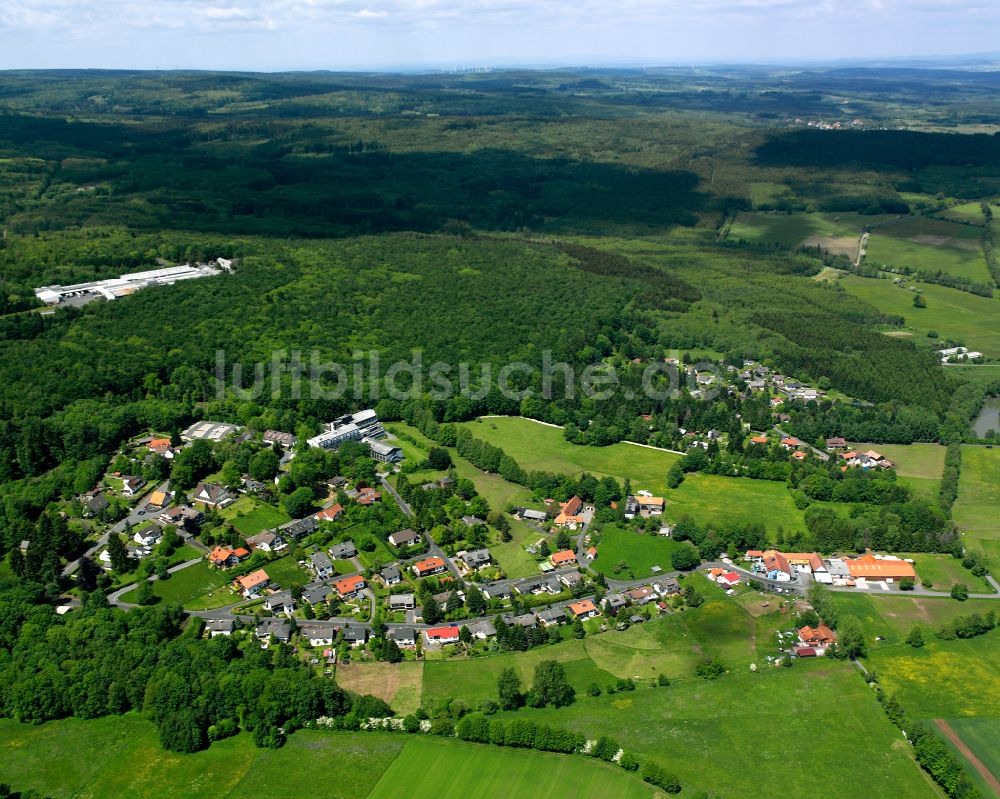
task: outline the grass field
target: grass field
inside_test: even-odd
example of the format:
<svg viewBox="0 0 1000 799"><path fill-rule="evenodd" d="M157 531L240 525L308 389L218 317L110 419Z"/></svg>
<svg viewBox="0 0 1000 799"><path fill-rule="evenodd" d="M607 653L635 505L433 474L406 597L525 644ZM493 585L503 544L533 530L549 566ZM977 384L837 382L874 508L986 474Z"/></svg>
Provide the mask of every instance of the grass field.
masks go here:
<svg viewBox="0 0 1000 799"><path fill-rule="evenodd" d="M927 308L918 309L913 306L913 291L893 285L892 280L868 278L848 275L839 282L850 293L868 302L883 312L903 317L917 344L928 340L927 331L933 331L942 337L961 342L970 349L980 351L990 357L1000 357L1000 327L996 321L1000 316L1000 299L983 297L943 286L918 283L927 303Z"/></svg>
<svg viewBox="0 0 1000 799"><path fill-rule="evenodd" d="M646 489L661 494L665 487L667 471L681 456L668 452L622 443L601 447L580 446L569 443L564 439L562 430L520 417L494 417L464 424L475 436L502 448L527 471L539 470L572 475L588 472L596 476L610 475L622 479L627 476L631 479L634 490Z"/></svg>
<svg viewBox="0 0 1000 799"><path fill-rule="evenodd" d="M946 448L938 444L920 443L905 445L877 444L854 442L849 445L858 451L876 450L894 462L896 466L896 471L902 482L908 485L917 492L927 496L937 496L944 467L944 459Z"/></svg>
<svg viewBox="0 0 1000 799"><path fill-rule="evenodd" d="M249 495L245 495L240 497L231 505L220 512L242 536L251 536L267 529L272 529L286 522L290 521L290 517L282 510L274 506L266 504Z"/></svg>
<svg viewBox="0 0 1000 799"><path fill-rule="evenodd" d="M897 694L903 705L912 716L921 719L990 716L995 715L1000 699L1000 634L994 632L973 639L944 641L925 633L926 645L918 650L902 644L873 650L866 661L878 673L882 685L888 692Z"/></svg>
<svg viewBox="0 0 1000 799"><path fill-rule="evenodd" d="M423 662L418 661L395 663L382 662L342 664L338 666L336 676L338 684L343 688L358 694L368 694L380 697L392 706L397 713L406 714L414 712L421 705L422 691Z"/></svg>
<svg viewBox="0 0 1000 799"><path fill-rule="evenodd" d="M740 213L731 226L728 238L732 241L744 240L752 243L775 244L788 248L794 248L807 242L812 246L821 246L833 252L841 252L853 256L856 252L860 234L866 226L879 224L896 218L888 215L871 216L845 212L841 213L803 213L795 214L765 213Z"/></svg>
<svg viewBox="0 0 1000 799"><path fill-rule="evenodd" d="M596 476L610 475L621 481L629 477L634 490L646 489L666 498L666 520L675 521L687 514L700 523L737 524L752 521L763 521L772 533L780 524L786 532L804 528L803 513L796 508L784 483L692 474L675 490L666 489L666 473L680 455L624 443L603 447L579 446L565 441L561 430L519 417L501 417L466 424L475 436L502 448L526 470L543 470L566 474L589 473Z"/></svg>
<svg viewBox="0 0 1000 799"><path fill-rule="evenodd" d="M405 795L414 799L507 799L511 797L537 797L545 799L651 799L655 791L639 779L617 768L589 758L531 751L524 751L420 737L408 739L404 748L369 794L370 799L396 799L405 785Z"/></svg>
<svg viewBox="0 0 1000 799"><path fill-rule="evenodd" d="M980 244L981 230L973 226L923 217L912 217L876 228L869 239L865 264L879 266L907 267L917 270L945 273L988 284L991 279Z"/></svg>
<svg viewBox="0 0 1000 799"><path fill-rule="evenodd" d="M963 533L966 544L971 548L985 552L994 564L1000 567L1000 449L971 446L965 446L963 450L962 466L958 498L953 508L953 519Z"/></svg>
<svg viewBox="0 0 1000 799"><path fill-rule="evenodd" d="M601 540L598 546L598 560L593 567L616 579L630 579L646 577L653 574L652 567L659 566L662 572L668 572L672 570L670 558L672 553L680 547L688 545L657 535L641 535L636 532L608 525L601 533ZM622 562L628 563L628 568L616 572L616 567Z"/></svg>
<svg viewBox="0 0 1000 799"><path fill-rule="evenodd" d="M311 582L313 578L309 572L298 565L290 554L266 564L264 568L268 575L272 584L288 590L294 582L304 585Z"/></svg>
<svg viewBox="0 0 1000 799"><path fill-rule="evenodd" d="M544 723L568 727L591 736L610 734L642 757L652 758L679 775L683 783L721 796L777 799L788 796L789 782L783 779L763 779L762 775L799 775L823 763L824 780L820 793L826 799L857 796L857 764L864 762L865 772L880 775L864 788L865 795L877 799L905 796L914 799L938 795L913 762L901 736L874 701L868 688L852 665L833 661L796 664L792 669L766 669L753 675L747 669L715 681L694 680L664 688L639 687L634 693L579 699L569 708L518 711L519 715Z"/></svg>
<svg viewBox="0 0 1000 799"><path fill-rule="evenodd" d="M946 219L962 222L970 222L977 225L983 225L985 221L982 212L982 203L977 201L959 204L945 210L938 215ZM1000 217L1000 206L993 204L992 209L994 218Z"/></svg>
<svg viewBox="0 0 1000 799"><path fill-rule="evenodd" d="M1000 779L1000 718L961 718L946 720L948 724L993 776ZM1000 797L1000 795L977 772L970 763L965 768L979 787L984 797ZM947 736L942 735L943 740L949 741Z"/></svg>
<svg viewBox="0 0 1000 799"><path fill-rule="evenodd" d="M0 780L23 789L32 788L60 799L106 799L236 799L257 792L301 799L356 799L365 797L406 744L404 735L320 732L301 730L290 736L285 747L279 750L256 749L247 733L215 743L208 749L194 754L172 754L161 749L153 725L135 714L91 720L68 719L34 727L0 719Z"/></svg>
<svg viewBox="0 0 1000 799"><path fill-rule="evenodd" d="M224 572L210 567L206 561L202 561L172 574L167 581L152 581L153 592L164 603L177 603L193 609L204 609L219 607L239 600L237 595L227 588L222 588L231 582L231 576ZM136 602L136 589L121 596L124 602Z"/></svg>
<svg viewBox="0 0 1000 799"><path fill-rule="evenodd" d="M993 593L993 588L984 578L975 576L968 570L964 568L961 561L949 555L917 553L905 555L914 559L916 570L921 582L930 582L932 589L948 592L954 584L963 583L973 592Z"/></svg>

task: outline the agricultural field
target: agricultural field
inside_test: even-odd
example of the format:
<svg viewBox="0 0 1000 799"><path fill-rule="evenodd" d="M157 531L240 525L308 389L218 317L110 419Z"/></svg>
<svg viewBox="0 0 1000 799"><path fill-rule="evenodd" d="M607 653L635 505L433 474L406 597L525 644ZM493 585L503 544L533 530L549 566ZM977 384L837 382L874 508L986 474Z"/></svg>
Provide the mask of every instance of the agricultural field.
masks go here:
<svg viewBox="0 0 1000 799"><path fill-rule="evenodd" d="M469 428L473 435L505 450L527 471L539 470L572 475L588 472L598 477L608 475L622 479L629 476L634 490L646 489L661 495L664 489L667 471L680 456L670 452L624 443L619 443L604 447L581 446L566 442L561 429L520 417L490 417L462 425Z"/></svg>
<svg viewBox="0 0 1000 799"><path fill-rule="evenodd" d="M929 584L932 590L948 592L954 584L962 583L966 585L970 591L980 593L993 593L993 588L985 578L976 576L963 566L961 561L949 555L917 553L905 556L913 558L918 576L926 588Z"/></svg>
<svg viewBox="0 0 1000 799"><path fill-rule="evenodd" d="M911 217L878 227L872 234L868 242L865 263L871 266L904 268L932 272L942 272L982 283L990 283L991 279L980 243L982 231L979 227L923 217Z"/></svg>
<svg viewBox="0 0 1000 799"><path fill-rule="evenodd" d="M292 519L278 507L264 503L254 497L243 495L236 500L233 504L220 511L220 515L229 521L232 526L243 536L250 536L255 535L263 530L272 529Z"/></svg>
<svg viewBox="0 0 1000 799"><path fill-rule="evenodd" d="M598 545L598 562L594 563L594 568L603 572L609 577L622 580L641 578L653 575L652 567L659 566L662 573L672 571L671 554L681 546L688 546L672 539L653 534L640 534L631 530L624 530L615 526L607 526L601 532L601 539ZM629 565L625 568L617 571L618 564L623 562Z"/></svg>
<svg viewBox="0 0 1000 799"><path fill-rule="evenodd" d="M337 668L336 675L337 683L343 688L354 693L378 696L387 702L399 714L413 713L421 705L422 691L423 661L406 661L398 663L375 662L340 664Z"/></svg>
<svg viewBox="0 0 1000 799"><path fill-rule="evenodd" d="M959 342L970 349L983 352L987 357L1000 357L1000 327L995 323L1000 316L1000 300L980 296L936 284L914 283L920 289L928 305L924 308L914 308L913 303L914 293L903 287L898 287L889 279L865 278L849 274L840 280L840 285L850 293L874 306L884 313L900 316L905 319L905 331L912 332L914 343L920 346L930 346L934 342L927 336L929 330L940 337Z"/></svg>
<svg viewBox="0 0 1000 799"><path fill-rule="evenodd" d="M953 508L953 518L963 535L968 546L986 553L994 564L1000 564L1000 449L974 446L965 446L963 452L958 498Z"/></svg>
<svg viewBox="0 0 1000 799"><path fill-rule="evenodd" d="M179 604L191 609L208 609L231 604L239 600L238 596L226 587L232 580L232 576L225 572L211 567L205 560L199 562L171 574L168 580L156 580L151 583L154 595L160 598L161 603ZM124 594L121 598L123 602L136 602L137 588Z"/></svg>
<svg viewBox="0 0 1000 799"><path fill-rule="evenodd" d="M946 448L940 444L924 443L917 443L906 445L879 444L852 442L849 447L860 452L875 450L894 462L896 472L901 482L909 486L915 491L925 496L937 497L941 477L943 473Z"/></svg>
<svg viewBox="0 0 1000 799"><path fill-rule="evenodd" d="M982 202L977 201L957 204L937 214L937 216L948 220L982 226L985 222L982 209ZM991 208L994 218L1000 218L1000 206L991 203Z"/></svg>
<svg viewBox="0 0 1000 799"><path fill-rule="evenodd" d="M966 761L966 769L978 786L984 797L1000 797L1000 718L960 718L958 719L935 720L943 737ZM961 743L953 741L947 733L948 729Z"/></svg>
<svg viewBox="0 0 1000 799"><path fill-rule="evenodd" d="M857 253L860 235L866 227L881 224L896 218L890 215L865 215L854 213L803 213L789 214L756 212L739 214L731 226L728 238L732 241L742 240L753 243L777 245L791 249L801 246L819 247L830 253L846 255L853 260Z"/></svg>
<svg viewBox="0 0 1000 799"><path fill-rule="evenodd" d="M465 424L475 436L502 448L526 470L544 470L567 474L589 473L596 476L610 475L622 481L628 476L634 490L646 489L666 499L665 520L676 521L687 514L700 524L738 524L756 521L766 522L771 533L780 525L786 532L803 528L803 513L796 508L784 483L759 480L737 479L701 474L689 474L676 490L668 490L665 485L667 470L680 456L669 452L623 443L602 447L574 445L565 440L560 429L519 417L496 417Z"/></svg>
<svg viewBox="0 0 1000 799"><path fill-rule="evenodd" d="M936 791L918 770L900 734L877 705L857 670L846 662L797 663L792 669L765 669L754 674L743 668L717 681L693 680L663 688L641 686L633 693L578 698L569 708L517 711L517 716L573 729L589 736L611 735L640 756L652 758L679 776L683 784L724 796L778 799L789 794L785 781L761 779L762 774L802 774L822 763L824 774L823 796L829 799L856 797L858 762L880 777L865 787L865 794L876 799L936 797ZM809 708L812 712L796 712L795 708Z"/></svg>
<svg viewBox="0 0 1000 799"><path fill-rule="evenodd" d="M56 797L149 799L235 799L251 793L275 794L300 799L357 799L367 795L407 742L402 735L370 733L338 733L301 730L290 736L282 750L256 749L248 733L213 743L209 749L192 754L177 754L162 750L153 725L136 714L89 720L71 719L33 726L0 719L0 781Z"/></svg>
<svg viewBox="0 0 1000 799"><path fill-rule="evenodd" d="M617 767L589 758L456 742L426 737L411 737L370 793L368 799L396 799L404 785L406 795L415 799L465 799L469 797L488 799L528 796L549 799L576 797L580 799L652 799L655 789Z"/></svg>

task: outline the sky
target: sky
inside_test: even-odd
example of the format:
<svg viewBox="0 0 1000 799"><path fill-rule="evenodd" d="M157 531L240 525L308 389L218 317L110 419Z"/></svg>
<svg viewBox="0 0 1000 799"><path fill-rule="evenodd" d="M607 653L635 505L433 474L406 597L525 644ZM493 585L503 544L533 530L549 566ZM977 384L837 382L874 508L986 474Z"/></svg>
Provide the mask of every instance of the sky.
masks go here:
<svg viewBox="0 0 1000 799"><path fill-rule="evenodd" d="M503 0L8 0L0 0L0 69L37 68L245 69L250 70L321 69L349 70L505 66L786 62L874 59L995 52L1000 48L1000 0Z"/></svg>

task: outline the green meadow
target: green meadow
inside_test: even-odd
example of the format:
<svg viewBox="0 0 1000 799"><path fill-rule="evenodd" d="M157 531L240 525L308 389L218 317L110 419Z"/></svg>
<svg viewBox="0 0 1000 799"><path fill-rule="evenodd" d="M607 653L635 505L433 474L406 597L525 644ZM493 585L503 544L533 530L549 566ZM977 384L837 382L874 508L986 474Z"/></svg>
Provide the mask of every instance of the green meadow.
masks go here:
<svg viewBox="0 0 1000 799"><path fill-rule="evenodd" d="M932 342L927 335L929 330L941 337L961 342L970 349L983 352L988 357L1000 357L1000 326L996 323L1000 315L1000 300L981 296L934 284L917 283L925 298L928 307L916 309L913 305L914 293L905 288L896 286L888 279L865 278L849 274L840 280L840 284L850 293L874 306L884 313L900 316L906 320L903 330L910 332L917 346L929 346Z"/></svg>
<svg viewBox="0 0 1000 799"><path fill-rule="evenodd" d="M960 718L945 720L962 741L995 777L1000 775L1000 718ZM973 766L966 765L966 770L979 787L984 797L1000 797L996 790L990 787ZM947 741L947 736L941 736Z"/></svg>
<svg viewBox="0 0 1000 799"><path fill-rule="evenodd" d="M642 685L633 693L580 698L568 708L517 711L516 716L573 729L589 736L610 735L639 756L651 758L678 775L682 783L720 796L777 799L788 796L790 783L803 774L812 774L821 763L824 798L856 797L858 762L880 778L866 782L864 794L875 799L937 797L937 793L915 764L900 734L878 706L857 670L848 662L797 662L792 669L765 668L753 674L745 667L714 681L693 680L663 688Z"/></svg>
<svg viewBox="0 0 1000 799"><path fill-rule="evenodd" d="M937 496L944 467L944 459L946 448L939 444L927 443L917 443L906 445L872 444L866 443L851 443L852 448L861 451L876 450L894 462L897 475L901 482L909 486L916 492L933 498Z"/></svg>
<svg viewBox="0 0 1000 799"><path fill-rule="evenodd" d="M592 567L615 579L630 579L646 577L655 574L652 570L654 566L659 566L662 573L672 571L671 554L681 546L689 546L665 537L653 534L640 534L632 530L627 530L614 526L607 526L601 532L598 547L598 559ZM628 566L619 570L618 565L623 562Z"/></svg>
<svg viewBox="0 0 1000 799"><path fill-rule="evenodd" d="M422 736L409 738L403 749L368 795L369 799L396 799L403 792L414 799L507 799L511 797L538 797L542 799L652 799L655 790L637 777L603 761L582 757L458 742Z"/></svg>
<svg viewBox="0 0 1000 799"><path fill-rule="evenodd" d="M475 436L502 448L526 470L542 470L574 475L586 472L599 477L609 475L621 481L629 477L634 490L649 490L666 499L665 518L674 522L687 514L700 524L738 524L756 521L765 523L771 533L780 525L786 532L803 528L803 513L796 508L785 485L778 482L720 477L715 475L689 474L676 490L666 489L666 474L670 467L680 456L670 452L624 443L604 447L582 446L569 443L564 438L561 429L520 417L491 417L465 424Z"/></svg>
<svg viewBox="0 0 1000 799"><path fill-rule="evenodd" d="M247 733L214 743L206 750L192 754L176 754L162 750L152 724L135 714L90 720L71 719L32 726L0 719L0 780L23 789L34 789L54 797L84 799L233 799L252 793L309 799L357 799L367 795L407 742L403 735L297 731L280 750L257 749Z"/></svg>
<svg viewBox="0 0 1000 799"><path fill-rule="evenodd" d="M963 452L958 498L953 508L953 518L964 536L967 546L985 552L995 564L1000 564L1000 449L975 446L965 446Z"/></svg>
<svg viewBox="0 0 1000 799"><path fill-rule="evenodd" d="M801 213L791 214L757 212L739 214L731 226L728 238L732 241L745 241L762 244L774 244L789 248L794 248L807 243L813 246L820 244L840 252L849 252L851 256L855 255L859 238L865 227L882 223L896 218L889 215L865 215L847 212L841 213Z"/></svg>
<svg viewBox="0 0 1000 799"><path fill-rule="evenodd" d="M983 283L990 283L991 279L980 244L981 230L977 227L923 217L911 217L876 228L869 239L865 263L871 266L909 267L915 270L945 273Z"/></svg>
<svg viewBox="0 0 1000 799"><path fill-rule="evenodd" d="M164 603L178 604L194 609L206 609L231 604L239 599L232 591L225 587L233 578L226 572L217 570L203 560L171 574L168 580L156 580L151 583L153 593ZM121 596L123 602L137 602L137 588Z"/></svg>
<svg viewBox="0 0 1000 799"><path fill-rule="evenodd" d="M246 536L251 536L268 529L272 529L286 522L290 521L291 517L278 507L264 503L254 497L246 495L240 497L231 505L220 512L240 534Z"/></svg>

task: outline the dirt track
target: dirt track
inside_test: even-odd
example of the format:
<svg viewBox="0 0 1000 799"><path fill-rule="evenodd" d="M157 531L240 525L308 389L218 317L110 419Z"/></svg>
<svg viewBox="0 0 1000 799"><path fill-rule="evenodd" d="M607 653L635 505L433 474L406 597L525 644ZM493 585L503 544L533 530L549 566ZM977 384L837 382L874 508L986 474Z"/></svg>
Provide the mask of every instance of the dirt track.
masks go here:
<svg viewBox="0 0 1000 799"><path fill-rule="evenodd" d="M987 767L962 740L946 721L937 718L934 722L941 731L973 766L996 794L1000 796L1000 781L990 771Z"/></svg>

